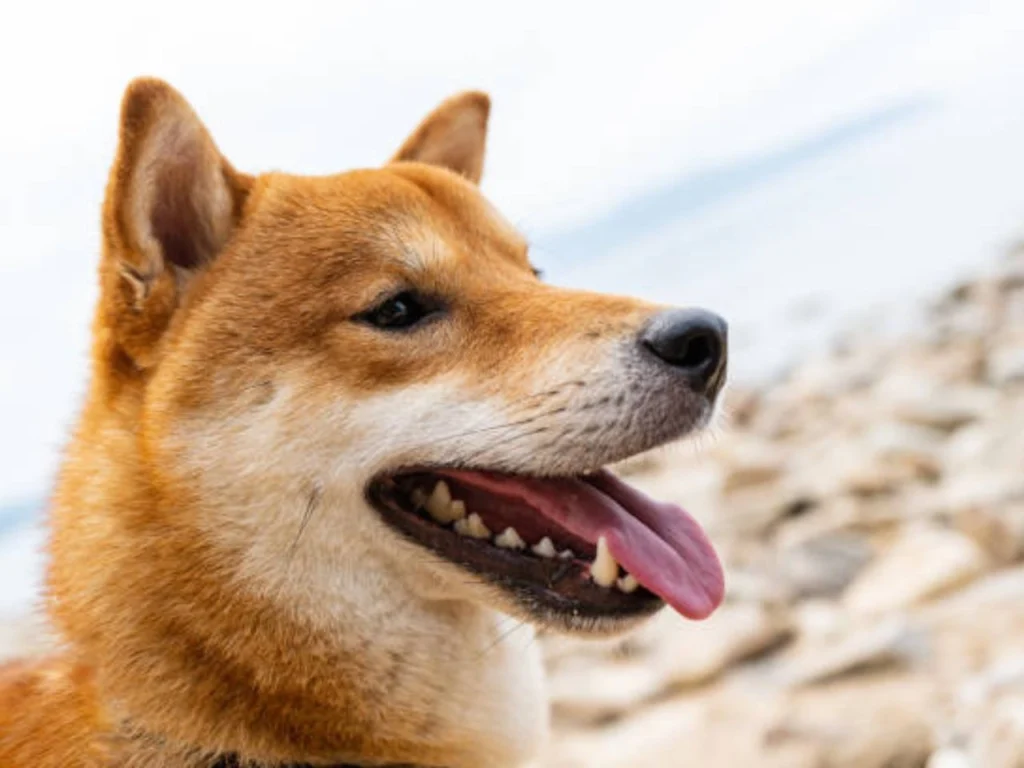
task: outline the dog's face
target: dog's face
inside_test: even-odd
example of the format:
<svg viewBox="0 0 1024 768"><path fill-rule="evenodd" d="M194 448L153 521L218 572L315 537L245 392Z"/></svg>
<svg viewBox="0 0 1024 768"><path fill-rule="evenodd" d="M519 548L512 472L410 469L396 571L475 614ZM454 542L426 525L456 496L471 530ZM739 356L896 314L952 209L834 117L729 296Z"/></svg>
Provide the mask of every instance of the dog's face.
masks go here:
<svg viewBox="0 0 1024 768"><path fill-rule="evenodd" d="M603 466L700 429L710 420L725 377L725 325L710 313L659 308L636 300L554 288L537 278L526 243L477 188L482 162L488 101L477 93L450 100L426 120L386 167L325 177L244 176L227 165L185 102L165 85L142 81L126 97L122 141L105 208L104 305L112 370L144 380L140 430L162 494L190 508L197 529L230 551L241 581L263 590L287 585L286 594L313 595L323 610L386 578L425 598L470 600L565 629L608 632L649 614L667 600L685 615L706 616L721 599L721 571L700 530L683 511L651 501L601 470Z"/></svg>

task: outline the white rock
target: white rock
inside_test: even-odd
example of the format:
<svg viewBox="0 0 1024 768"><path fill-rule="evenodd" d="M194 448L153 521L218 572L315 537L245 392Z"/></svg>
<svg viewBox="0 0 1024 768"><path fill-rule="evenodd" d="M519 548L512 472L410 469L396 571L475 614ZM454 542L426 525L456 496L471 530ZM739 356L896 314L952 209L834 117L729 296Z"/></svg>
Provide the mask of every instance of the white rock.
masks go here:
<svg viewBox="0 0 1024 768"><path fill-rule="evenodd" d="M827 597L839 594L871 560L874 552L866 537L850 532L838 532L809 540L796 547L782 549L777 556L777 572L789 587L789 591L799 597Z"/></svg>
<svg viewBox="0 0 1024 768"><path fill-rule="evenodd" d="M843 598L843 605L854 615L873 615L904 608L932 597L962 584L981 574L987 567L987 557L977 543L960 533L930 525L914 525L904 530L888 551L865 569L850 586Z"/></svg>
<svg viewBox="0 0 1024 768"><path fill-rule="evenodd" d="M774 482L781 476L783 469L783 451L779 446L749 438L731 440L718 447L714 454L725 465L722 481L722 490L727 493L742 488Z"/></svg>
<svg viewBox="0 0 1024 768"><path fill-rule="evenodd" d="M1024 695L1007 696L998 701L973 738L970 747L970 753L973 760L972 765L981 768L1020 768L1024 763Z"/></svg>
<svg viewBox="0 0 1024 768"><path fill-rule="evenodd" d="M982 547L995 563L1006 564L1020 559L1024 553L1024 502L1016 502L1001 506L989 505L970 506L961 508L953 515L953 523L956 529L968 536Z"/></svg>
<svg viewBox="0 0 1024 768"><path fill-rule="evenodd" d="M941 463L939 450L943 437L942 433L929 428L897 423L884 423L872 428L868 436L868 440L878 458L885 462L896 462L907 465L924 474L937 476Z"/></svg>
<svg viewBox="0 0 1024 768"><path fill-rule="evenodd" d="M904 423L945 431L955 430L979 419L990 413L995 405L995 393L990 389L974 386L943 386L932 376L900 374L888 378L879 385L878 394L891 414Z"/></svg>
<svg viewBox="0 0 1024 768"><path fill-rule="evenodd" d="M847 629L848 625L845 612L836 604L832 601L811 599L801 602L794 611L794 616L797 629L803 638L810 641L832 637Z"/></svg>
<svg viewBox="0 0 1024 768"><path fill-rule="evenodd" d="M972 762L967 754L961 750L950 747L945 747L934 752L930 757L925 768L977 768Z"/></svg>
<svg viewBox="0 0 1024 768"><path fill-rule="evenodd" d="M602 657L594 654L594 641L585 642L580 653L573 655L562 654L557 662L551 664L549 684L553 711L558 718L575 722L594 722L617 716L657 697L666 690L701 685L719 676L729 666L785 641L791 634L791 623L785 614L752 604L724 605L707 621L691 622L665 610L628 639L608 645L598 645L596 649L604 653L604 664L597 663Z"/></svg>
<svg viewBox="0 0 1024 768"><path fill-rule="evenodd" d="M1001 347L993 351L989 358L988 365L988 373L990 381L997 385L1005 385L1015 382L1024 381L1024 343L1011 346Z"/></svg>
<svg viewBox="0 0 1024 768"><path fill-rule="evenodd" d="M922 654L926 647L926 636L921 628L901 618L893 618L846 635L837 641L827 638L809 646L803 645L794 648L789 657L776 673L781 683L790 686L801 686L829 680L852 672L906 662Z"/></svg>

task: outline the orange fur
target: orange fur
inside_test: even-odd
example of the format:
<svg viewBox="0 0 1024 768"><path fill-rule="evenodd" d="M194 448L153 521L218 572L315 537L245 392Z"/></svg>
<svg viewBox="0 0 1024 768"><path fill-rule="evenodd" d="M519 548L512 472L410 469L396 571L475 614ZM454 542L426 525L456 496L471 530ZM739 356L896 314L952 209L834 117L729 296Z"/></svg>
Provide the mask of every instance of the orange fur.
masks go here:
<svg viewBox="0 0 1024 768"><path fill-rule="evenodd" d="M371 456L359 437L373 427L358 418L362 401L455 383L482 409L523 399L548 375L563 379L604 364L608 349L647 319L656 308L628 299L556 289L534 279L523 240L485 202L473 184L480 178L489 101L479 92L455 96L431 115L385 168L314 178L239 173L224 159L184 99L162 81L138 80L124 95L119 144L104 202L100 300L95 314L90 393L66 454L52 506L48 610L63 644L55 656L0 670L0 765L9 768L211 765L216 753L236 753L262 764L357 762L465 766L516 762L518 743L543 730L543 713L525 712L522 724L463 722L475 708L494 721L509 720L500 690L482 700L471 685L491 667L518 663L499 649L477 669L467 640L488 636L491 618L478 604L500 599L481 585L465 599L431 600L428 590L456 590L453 574L430 570L405 543L391 540L377 521L343 516L345 484L324 469L327 455ZM410 342L383 340L348 320L390 288L410 284L445 300L451 319ZM333 594L375 588L382 579L388 588L332 606ZM530 443L538 472L560 452ZM304 535L298 524L306 504L323 507ZM364 533L370 531L357 564L347 548ZM381 594L395 605L374 613ZM440 682L430 670L450 663ZM336 567L346 575L328 586Z"/></svg>

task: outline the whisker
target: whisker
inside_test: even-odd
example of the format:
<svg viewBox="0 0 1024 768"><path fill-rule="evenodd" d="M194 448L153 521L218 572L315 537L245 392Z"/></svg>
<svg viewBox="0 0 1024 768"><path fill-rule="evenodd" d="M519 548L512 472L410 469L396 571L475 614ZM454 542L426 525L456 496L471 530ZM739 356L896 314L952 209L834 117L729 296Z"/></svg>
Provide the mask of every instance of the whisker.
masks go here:
<svg viewBox="0 0 1024 768"><path fill-rule="evenodd" d="M477 657L479 659L488 653L519 630L526 626L523 622L516 620L516 624L508 630L499 635L494 641L485 647Z"/></svg>
<svg viewBox="0 0 1024 768"><path fill-rule="evenodd" d="M317 482L307 500L307 503L296 535L288 550L287 563L290 565L297 550L300 540L308 525L311 518L321 499L323 492L322 486Z"/></svg>
<svg viewBox="0 0 1024 768"><path fill-rule="evenodd" d="M547 430L545 426L530 431L518 433L507 438L499 442L492 443L464 460L466 464L472 464L478 461L482 457L495 450L506 446L515 441L541 434Z"/></svg>
<svg viewBox="0 0 1024 768"><path fill-rule="evenodd" d="M508 429L527 425L550 414L539 414L516 421L472 429L435 438L431 443L434 444L444 441L462 438L493 431L504 429Z"/></svg>

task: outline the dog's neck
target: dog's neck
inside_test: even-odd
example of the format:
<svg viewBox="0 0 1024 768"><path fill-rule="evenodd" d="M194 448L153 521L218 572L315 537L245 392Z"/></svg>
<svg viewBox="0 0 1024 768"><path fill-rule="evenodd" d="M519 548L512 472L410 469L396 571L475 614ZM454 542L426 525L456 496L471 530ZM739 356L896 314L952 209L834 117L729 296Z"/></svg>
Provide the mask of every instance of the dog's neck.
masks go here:
<svg viewBox="0 0 1024 768"><path fill-rule="evenodd" d="M171 743L183 745L181 754L234 754L269 766L312 764L472 766L513 766L532 756L546 735L547 717L539 655L530 627L508 634L516 623L469 601L424 599L385 563L371 558L335 562L333 581L305 588L303 578L258 582L239 577L239 554L224 541L215 541L195 523L194 500L176 498L172 509L139 468L110 463L138 436L111 423L105 446L73 444L54 506L52 586L57 624L75 653L95 668L98 696L110 722L132 722L146 737L148 755ZM195 765L166 755L145 764L174 768ZM313 543L328 533L311 528L306 534Z"/></svg>

